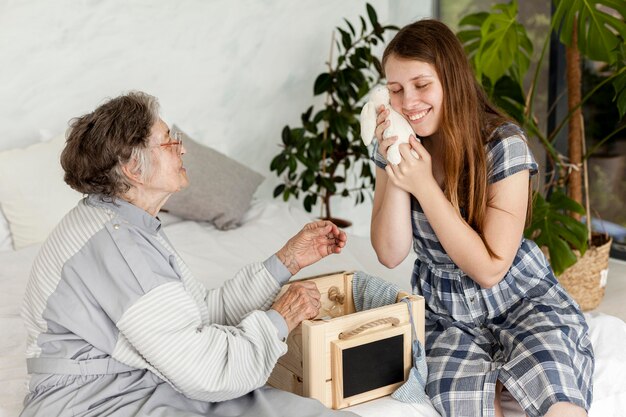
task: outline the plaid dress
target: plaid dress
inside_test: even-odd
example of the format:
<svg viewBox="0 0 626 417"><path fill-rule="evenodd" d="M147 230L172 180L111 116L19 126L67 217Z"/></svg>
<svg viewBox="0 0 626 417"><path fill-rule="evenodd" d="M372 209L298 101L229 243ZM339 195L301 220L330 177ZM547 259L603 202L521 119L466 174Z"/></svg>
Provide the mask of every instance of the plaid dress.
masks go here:
<svg viewBox="0 0 626 417"><path fill-rule="evenodd" d="M588 336L588 327L578 305L558 283L544 255L533 241L522 239L513 263L505 277L491 289L482 288L454 264L446 253L432 229L417 200L412 197L411 208L414 250L417 256L412 275L413 292L424 297L426 302L426 348L428 372L426 391L438 411L444 416L493 416L496 381L500 380L529 416L541 416L556 402L570 402L589 410L592 398L593 351ZM489 167L489 184L494 183L522 170L537 172L537 166L527 145L522 131L514 124L504 124L494 131L494 137L485 145ZM378 167L385 168L386 162L376 147L373 158Z"/></svg>

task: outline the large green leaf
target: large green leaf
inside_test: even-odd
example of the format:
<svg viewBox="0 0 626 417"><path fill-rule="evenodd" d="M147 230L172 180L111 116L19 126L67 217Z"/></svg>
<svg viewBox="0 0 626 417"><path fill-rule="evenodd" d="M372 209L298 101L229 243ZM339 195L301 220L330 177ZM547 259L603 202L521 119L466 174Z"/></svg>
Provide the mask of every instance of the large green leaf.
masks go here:
<svg viewBox="0 0 626 417"><path fill-rule="evenodd" d="M480 28L489 15L487 12L480 12L464 16L459 23L460 30L457 34L457 36L463 45L469 58L473 60L479 48L482 39ZM474 67L475 63L473 63Z"/></svg>
<svg viewBox="0 0 626 417"><path fill-rule="evenodd" d="M571 45L575 23L578 31L578 48L581 54L593 60L613 63L615 59L614 51L626 38L626 1L622 0L554 0L556 8L553 19L556 28L560 34L560 40L567 45ZM614 34L620 34L621 39ZM613 10L608 12L607 8Z"/></svg>
<svg viewBox="0 0 626 417"><path fill-rule="evenodd" d="M480 32L481 37L480 44L475 57L478 78L483 74L489 78L492 84L496 83L498 79L507 74L520 83L528 69L532 52L532 44L527 35L524 26L517 22L517 1L513 0L510 4L498 4L492 7L493 12L489 14L482 24Z"/></svg>
<svg viewBox="0 0 626 417"><path fill-rule="evenodd" d="M470 14L461 19L459 26L461 30L457 34L463 45L471 61L478 79L482 81L484 75L489 81L489 86L493 86L505 75L510 77L521 86L524 77L529 67L533 48L532 44L523 25L517 23L517 0L507 4L498 4L492 7L492 11ZM485 88L489 91L493 94L490 88Z"/></svg>
<svg viewBox="0 0 626 417"><path fill-rule="evenodd" d="M556 189L547 200L536 192L533 197L533 213L531 223L524 233L527 238L532 238L540 247L547 246L552 267L557 276L576 262L577 258L573 250L578 250L582 255L586 250L588 241L586 226L566 213L568 212L585 213L584 208L579 204L565 195L562 191Z"/></svg>

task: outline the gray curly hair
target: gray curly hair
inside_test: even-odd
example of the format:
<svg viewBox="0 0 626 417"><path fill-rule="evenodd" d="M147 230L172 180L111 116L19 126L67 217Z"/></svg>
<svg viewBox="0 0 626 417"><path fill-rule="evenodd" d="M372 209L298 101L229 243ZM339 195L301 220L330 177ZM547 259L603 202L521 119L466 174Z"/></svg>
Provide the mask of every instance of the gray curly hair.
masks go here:
<svg viewBox="0 0 626 417"><path fill-rule="evenodd" d="M157 98L139 91L134 91L106 101L92 112L74 119L70 123L70 128L60 160L65 173L64 181L74 189L85 194L100 194L109 198L122 195L131 188L131 184L122 171L122 166L133 160L133 170L144 178L148 177L152 170L151 157L148 146L151 129L159 119L159 104Z"/></svg>

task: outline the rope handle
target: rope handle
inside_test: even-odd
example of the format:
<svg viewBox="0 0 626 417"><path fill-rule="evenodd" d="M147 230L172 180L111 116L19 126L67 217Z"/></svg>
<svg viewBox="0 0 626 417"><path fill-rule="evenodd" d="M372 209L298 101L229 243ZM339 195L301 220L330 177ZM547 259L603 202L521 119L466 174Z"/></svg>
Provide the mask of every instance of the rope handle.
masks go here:
<svg viewBox="0 0 626 417"><path fill-rule="evenodd" d="M339 288L336 286L331 286L328 291L328 299L331 301L336 302L340 304L344 304L345 296L344 294L340 292Z"/></svg>
<svg viewBox="0 0 626 417"><path fill-rule="evenodd" d="M400 321L398 318L392 317L383 318L369 322L354 329L348 332L343 332L338 335L339 339L344 340L354 337L363 332L372 328L387 324L391 324L393 326L399 325Z"/></svg>

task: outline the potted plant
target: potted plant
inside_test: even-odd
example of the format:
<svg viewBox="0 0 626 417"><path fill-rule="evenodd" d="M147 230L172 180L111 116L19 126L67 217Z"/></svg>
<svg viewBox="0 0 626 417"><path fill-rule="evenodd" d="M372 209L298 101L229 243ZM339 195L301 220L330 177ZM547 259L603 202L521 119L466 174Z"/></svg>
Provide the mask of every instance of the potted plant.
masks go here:
<svg viewBox="0 0 626 417"><path fill-rule="evenodd" d="M551 17L550 32L540 50L537 66L531 77L528 90L524 91L524 81L528 73L534 48L523 25L517 21L517 0L508 3L494 5L489 12L474 13L461 19L458 36L465 45L478 79L494 102L519 123L533 137L538 138L545 149L553 172L543 191L534 193L532 220L525 234L547 250L554 271L560 279L585 255L588 245L594 248L601 247L608 264L608 250L606 241L592 240L589 221L587 226L580 221L582 213L589 217L589 209L582 206L583 191L589 191L583 185L584 164L595 149L585 152L584 127L581 106L605 84L611 83L614 90L614 102L605 104L616 106L621 118L626 112L626 48L624 42L626 35L626 3L609 0L590 0L584 1L554 0L554 12ZM545 56L552 32L558 35L560 41L567 46L567 73L568 113L547 136L538 127L534 106L539 69ZM604 62L612 68L612 74L581 98L582 83L580 69L580 56L591 60ZM558 153L553 141L566 123L568 127L568 157ZM621 125L598 142L603 144L626 126Z"/></svg>
<svg viewBox="0 0 626 417"><path fill-rule="evenodd" d="M359 118L364 96L381 80L382 67L373 50L380 42L384 42L384 34L390 30L398 30L396 26L382 26L373 7L368 3L366 7L369 23L361 16L359 30L345 18L346 28L337 27L332 36L330 57L327 63L328 70L318 75L314 82L313 95L325 95L326 99L322 108L315 111L312 105L301 116L302 125L297 127L285 126L282 131L281 151L271 161L270 170L275 171L282 181L274 190L274 197L282 196L286 202L292 197L301 198L305 210L310 212L317 203L321 203L321 218L334 220L340 227L350 225L339 219L332 219L331 198L338 195L345 197L355 196L355 204L362 203L373 188L374 180L367 147L361 142Z"/></svg>

